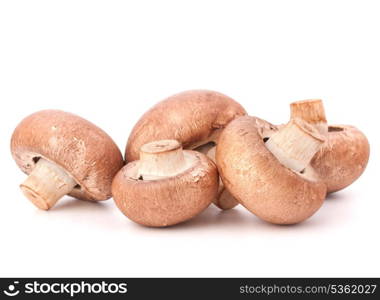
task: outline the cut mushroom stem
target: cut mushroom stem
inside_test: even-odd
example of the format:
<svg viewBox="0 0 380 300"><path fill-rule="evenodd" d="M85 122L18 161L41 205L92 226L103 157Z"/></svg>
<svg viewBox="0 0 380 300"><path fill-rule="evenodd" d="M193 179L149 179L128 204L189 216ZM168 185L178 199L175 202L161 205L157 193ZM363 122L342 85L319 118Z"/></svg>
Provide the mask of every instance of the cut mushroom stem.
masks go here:
<svg viewBox="0 0 380 300"><path fill-rule="evenodd" d="M40 158L26 180L20 185L20 187L25 196L35 205L40 209L47 210L54 206L57 201L65 195L71 192L77 184L75 180L62 168L56 164L45 159Z"/></svg>
<svg viewBox="0 0 380 300"><path fill-rule="evenodd" d="M318 131L318 130L306 122L299 119L293 119L278 131L273 134L265 144L266 146L272 153L284 166L297 172L302 172L309 164L313 157L324 143L324 138Z"/></svg>
<svg viewBox="0 0 380 300"><path fill-rule="evenodd" d="M312 125L315 126L320 133L325 136L328 132L328 126L327 122L324 108L322 100L318 99L311 99L307 100L297 101L290 104L291 114L291 118L294 119L299 118Z"/></svg>
<svg viewBox="0 0 380 300"><path fill-rule="evenodd" d="M143 145L140 150L139 178L145 180L152 180L174 176L186 170L188 167L181 144L175 140L159 140L161 141L156 141Z"/></svg>

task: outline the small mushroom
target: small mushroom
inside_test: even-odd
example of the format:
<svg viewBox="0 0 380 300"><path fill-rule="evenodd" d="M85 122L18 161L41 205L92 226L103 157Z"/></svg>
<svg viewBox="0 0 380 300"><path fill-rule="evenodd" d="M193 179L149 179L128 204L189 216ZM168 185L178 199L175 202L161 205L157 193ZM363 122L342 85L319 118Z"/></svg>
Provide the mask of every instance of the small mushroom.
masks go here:
<svg viewBox="0 0 380 300"><path fill-rule="evenodd" d="M125 157L126 161L130 162L138 159L140 147L144 144L153 141L165 139L174 139L180 142L184 149L196 150L207 154L218 142L219 136L223 129L230 121L239 116L246 115L244 108L238 103L226 95L214 91L202 90L190 90L173 95L157 104L143 115L133 129L126 146ZM222 184L218 195L213 201L215 205L222 209L230 209L238 204L232 197ZM211 154L210 158L213 159Z"/></svg>
<svg viewBox="0 0 380 300"><path fill-rule="evenodd" d="M271 130L268 138L268 130L262 129L266 122L255 117L245 116L234 120L225 128L220 137L216 153L216 158L221 178L228 189L237 200L250 211L262 219L275 224L293 224L298 223L310 217L321 207L326 195L326 187L320 180L309 164L315 153L323 143L324 139L315 128L300 120L292 120L286 125L276 131ZM271 124L266 124L265 128L271 128Z"/></svg>
<svg viewBox="0 0 380 300"><path fill-rule="evenodd" d="M323 105L321 100L305 100L295 102L291 104L291 114L292 118L300 118L311 124L318 122L319 129L322 129L326 137L326 142L312 160L311 164L316 171L327 186L327 192L330 193L338 191L348 186L361 176L367 165L369 158L370 148L369 143L366 137L361 131L354 127L349 125L334 125L328 126L324 112Z"/></svg>
<svg viewBox="0 0 380 300"><path fill-rule="evenodd" d="M112 184L112 191L114 200L118 208L130 219L139 224L154 227L161 227L170 226L191 219L209 206L217 194L218 190L218 174L215 164L203 154L195 151L183 150L180 143L175 140L161 140L148 143L142 146L140 152L140 159L129 163L118 172Z"/></svg>
<svg viewBox="0 0 380 300"><path fill-rule="evenodd" d="M95 125L80 117L73 114L57 110L43 110L26 117L16 128L11 138L11 151L14 159L21 170L30 176L19 186L23 193L34 205L43 210L49 210L62 197L67 194L79 199L97 201L109 199L111 195L111 187L113 176L123 167L123 160L121 152L111 138L103 131Z"/></svg>

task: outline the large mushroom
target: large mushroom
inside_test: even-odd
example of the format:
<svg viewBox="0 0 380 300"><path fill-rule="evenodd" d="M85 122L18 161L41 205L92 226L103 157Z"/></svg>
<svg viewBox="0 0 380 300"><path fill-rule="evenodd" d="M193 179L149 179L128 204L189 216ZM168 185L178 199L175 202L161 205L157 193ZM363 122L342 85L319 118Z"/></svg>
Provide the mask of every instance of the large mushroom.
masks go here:
<svg viewBox="0 0 380 300"><path fill-rule="evenodd" d="M158 140L167 139L174 139L180 142L184 149L196 150L204 153L212 159L219 136L225 126L235 118L246 114L244 108L238 103L226 95L214 91L204 90L190 90L173 95L157 104L143 115L133 129L128 140L125 153L125 158L127 162L137 160L139 156L140 147L146 143ZM217 198L213 201L215 205L222 209L228 209L233 207L238 204L231 196L221 182Z"/></svg>
<svg viewBox="0 0 380 300"><path fill-rule="evenodd" d="M180 143L175 140L162 140L148 143L142 146L140 152L140 159L129 163L119 171L114 180L112 186L113 198L118 208L130 219L142 225L154 227L161 227L170 226L190 219L206 209L217 195L219 178L215 164L203 154L195 151L183 150Z"/></svg>
<svg viewBox="0 0 380 300"><path fill-rule="evenodd" d="M369 143L366 137L361 131L354 127L349 125L328 125L326 119L322 100L308 100L298 101L291 103L291 118L300 118L311 124L316 124L320 130L326 137L326 142L313 158L311 164L320 176L327 186L327 192L330 193L338 191L348 186L361 176L367 165L369 158L370 148Z"/></svg>
<svg viewBox="0 0 380 300"><path fill-rule="evenodd" d="M43 110L26 117L16 128L11 138L11 152L17 164L23 172L29 175L27 179L20 186L25 196L40 209L47 210L54 206L59 199L67 194L79 199L95 201L105 200L111 197L111 187L113 176L123 167L123 160L121 152L111 138L102 130L88 121L73 114L57 110Z"/></svg>
<svg viewBox="0 0 380 300"><path fill-rule="evenodd" d="M274 126L260 119L248 116L244 116L234 120L225 128L220 137L216 153L216 158L220 175L226 187L237 200L250 211L262 219L275 224L293 224L298 223L310 217L322 206L326 193L326 188L310 166L309 162L322 145L325 140L314 127L300 120L294 119L277 130L272 130Z"/></svg>

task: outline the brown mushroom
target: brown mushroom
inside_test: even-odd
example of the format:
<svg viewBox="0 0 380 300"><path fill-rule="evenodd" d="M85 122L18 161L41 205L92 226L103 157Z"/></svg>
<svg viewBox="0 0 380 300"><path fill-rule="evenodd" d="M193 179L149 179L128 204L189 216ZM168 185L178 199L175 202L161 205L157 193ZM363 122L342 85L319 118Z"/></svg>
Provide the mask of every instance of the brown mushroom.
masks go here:
<svg viewBox="0 0 380 300"><path fill-rule="evenodd" d="M291 114L292 118L301 118L305 121L314 124L317 120L320 129L322 129L326 137L326 142L312 160L311 164L323 180L327 186L327 192L330 193L338 191L348 186L361 176L365 169L369 159L370 147L367 139L365 135L355 127L348 125L334 125L328 126L325 115L322 102L321 100L304 100L295 102L291 104Z"/></svg>
<svg viewBox="0 0 380 300"><path fill-rule="evenodd" d="M266 221L277 224L293 224L298 223L312 216L321 206L325 198L326 188L308 163L324 141L322 136L311 126L299 120L292 120L286 125L276 131L270 131L268 137L268 131L263 129L264 123L266 128L274 127L264 121L254 117L244 116L234 120L225 128L220 137L216 153L216 158L220 175L225 185L234 197L251 212Z"/></svg>
<svg viewBox="0 0 380 300"><path fill-rule="evenodd" d="M67 194L80 199L97 201L109 199L111 195L111 186L113 177L123 165L123 160L121 152L111 138L102 130L88 121L73 114L57 110L43 110L26 117L16 128L11 138L11 149L13 157L21 170L30 176L20 186L25 196L40 209L49 210L62 197Z"/></svg>
<svg viewBox="0 0 380 300"><path fill-rule="evenodd" d="M185 149L201 151L206 154L213 147L218 143L218 139L222 130L229 122L235 118L246 114L244 108L238 103L229 97L218 92L205 90L192 90L173 95L157 104L143 115L133 129L126 146L125 158L128 163L138 159L139 151L140 147L144 144L153 141L165 139L174 139L179 141ZM229 192L221 185L218 195L214 200L214 204L223 209L228 209L233 207L238 204L231 196Z"/></svg>
<svg viewBox="0 0 380 300"><path fill-rule="evenodd" d="M140 160L136 160L128 164L120 170L114 179L112 186L113 198L118 208L129 218L135 222L145 226L160 227L170 226L191 219L209 206L216 195L218 190L218 174L215 164L203 154L195 151L183 150L180 143L175 140L161 140L142 145L140 152Z"/></svg>

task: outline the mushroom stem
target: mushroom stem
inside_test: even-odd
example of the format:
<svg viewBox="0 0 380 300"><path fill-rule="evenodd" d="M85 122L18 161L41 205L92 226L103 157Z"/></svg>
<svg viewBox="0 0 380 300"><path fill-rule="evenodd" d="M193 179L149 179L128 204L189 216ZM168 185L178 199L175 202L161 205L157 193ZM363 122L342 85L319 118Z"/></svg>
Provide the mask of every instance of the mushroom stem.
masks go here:
<svg viewBox="0 0 380 300"><path fill-rule="evenodd" d="M325 136L328 132L328 126L322 100L318 99L311 99L309 100L296 101L290 104L291 114L291 118L294 119L299 118L312 125L315 126L320 133Z"/></svg>
<svg viewBox="0 0 380 300"><path fill-rule="evenodd" d="M308 165L315 154L320 148L324 142L324 137L311 125L299 119L293 119L278 131L273 134L265 144L269 151L285 166L297 172L303 171Z"/></svg>
<svg viewBox="0 0 380 300"><path fill-rule="evenodd" d="M153 180L167 177L174 176L186 170L188 166L187 165L181 144L175 140L159 140L161 141L156 141L143 145L140 149L139 177L144 180Z"/></svg>
<svg viewBox="0 0 380 300"><path fill-rule="evenodd" d="M225 187L220 177L219 178L219 183L218 196L213 199L213 203L221 209L226 210L230 209L238 205L238 203L235 199ZM216 164L216 144L213 145L209 143L197 148L196 150L204 154L208 157Z"/></svg>
<svg viewBox="0 0 380 300"><path fill-rule="evenodd" d="M20 187L25 196L35 205L40 209L47 210L54 206L57 201L65 195L71 192L76 185L76 181L63 169L56 164L47 160L40 158L26 180L20 185Z"/></svg>

